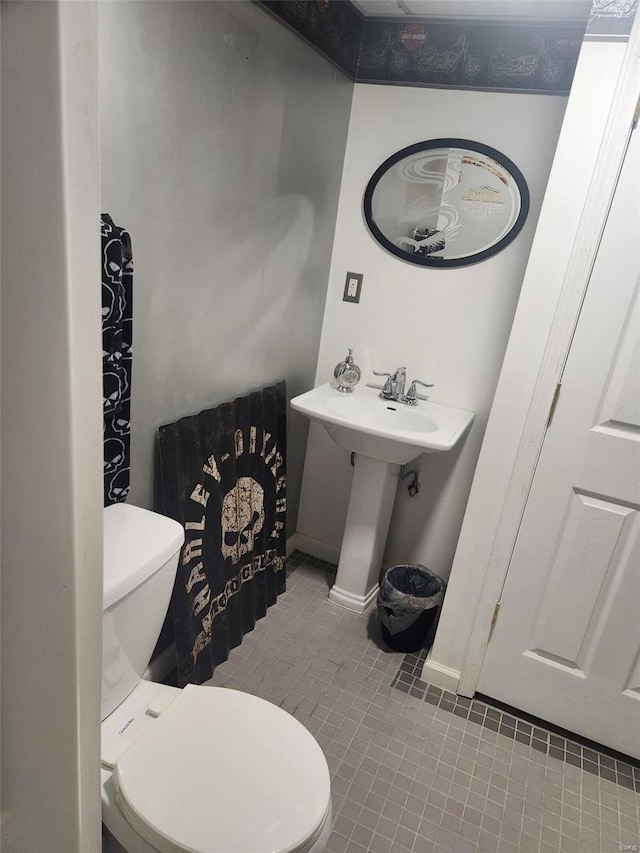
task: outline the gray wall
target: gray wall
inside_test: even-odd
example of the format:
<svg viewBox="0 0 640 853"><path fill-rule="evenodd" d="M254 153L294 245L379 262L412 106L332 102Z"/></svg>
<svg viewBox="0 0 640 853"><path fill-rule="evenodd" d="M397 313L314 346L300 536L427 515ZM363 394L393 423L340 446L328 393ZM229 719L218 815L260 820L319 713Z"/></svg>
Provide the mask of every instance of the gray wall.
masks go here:
<svg viewBox="0 0 640 853"><path fill-rule="evenodd" d="M158 426L285 377L291 396L314 385L353 84L261 9L248 2L124 2L100 4L100 64L102 209L132 233L134 256L134 359L132 409L132 502L145 507L153 506L155 434ZM307 426L297 418L288 439L289 533L295 530Z"/></svg>

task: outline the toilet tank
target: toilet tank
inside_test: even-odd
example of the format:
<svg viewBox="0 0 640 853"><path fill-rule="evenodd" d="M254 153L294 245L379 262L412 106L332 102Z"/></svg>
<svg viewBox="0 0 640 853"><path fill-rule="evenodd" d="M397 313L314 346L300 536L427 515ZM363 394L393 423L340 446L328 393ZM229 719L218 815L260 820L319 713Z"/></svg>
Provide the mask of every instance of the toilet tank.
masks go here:
<svg viewBox="0 0 640 853"><path fill-rule="evenodd" d="M104 508L103 648L102 667L102 719L109 715L140 682L158 638L168 608L178 563L179 553L184 540L184 530L180 524L159 514L123 503Z"/></svg>

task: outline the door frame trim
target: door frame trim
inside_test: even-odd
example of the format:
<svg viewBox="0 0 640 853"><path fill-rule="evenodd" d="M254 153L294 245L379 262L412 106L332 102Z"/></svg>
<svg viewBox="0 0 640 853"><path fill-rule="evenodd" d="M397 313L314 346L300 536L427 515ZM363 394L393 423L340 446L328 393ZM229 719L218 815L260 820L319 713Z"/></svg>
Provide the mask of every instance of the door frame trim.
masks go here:
<svg viewBox="0 0 640 853"><path fill-rule="evenodd" d="M473 696L476 691L490 637L494 608L501 595L546 432L549 409L557 385L561 379L586 291L633 128L633 123L640 95L640 11L636 17L621 69L616 95L610 111L580 222L563 283L544 356L540 365L531 402L515 458L493 544L456 691L463 696Z"/></svg>

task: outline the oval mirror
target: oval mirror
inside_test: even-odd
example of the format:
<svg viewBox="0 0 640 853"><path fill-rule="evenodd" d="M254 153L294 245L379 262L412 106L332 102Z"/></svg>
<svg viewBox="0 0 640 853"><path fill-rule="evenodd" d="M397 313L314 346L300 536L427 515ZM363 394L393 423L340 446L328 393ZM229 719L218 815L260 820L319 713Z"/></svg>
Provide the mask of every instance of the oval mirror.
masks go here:
<svg viewBox="0 0 640 853"><path fill-rule="evenodd" d="M491 147L464 139L444 138L418 143L403 149L382 163L369 181L364 198L364 215L371 233L384 248L403 260L423 266L445 268L464 266L484 260L505 248L518 234L525 222L529 206L529 193L523 174L507 157Z"/></svg>

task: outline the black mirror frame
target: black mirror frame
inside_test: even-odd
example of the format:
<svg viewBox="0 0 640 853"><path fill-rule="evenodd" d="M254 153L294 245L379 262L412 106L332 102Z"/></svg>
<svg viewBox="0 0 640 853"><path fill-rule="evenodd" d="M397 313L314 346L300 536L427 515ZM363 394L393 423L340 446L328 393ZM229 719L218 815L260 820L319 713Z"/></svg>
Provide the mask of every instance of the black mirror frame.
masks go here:
<svg viewBox="0 0 640 853"><path fill-rule="evenodd" d="M366 223L372 235L381 246L395 256L411 264L439 269L460 267L474 264L485 260L500 252L516 238L524 225L528 214L530 199L527 183L523 175L516 165L505 155L493 148L484 144L461 138L440 138L417 143L402 149L383 162L374 173L368 183L364 195L363 210ZM414 257L391 242L380 230L373 219L372 206L373 194L380 178L395 164L413 154L445 147L462 148L489 156L506 169L516 182L521 197L521 207L517 218L509 232L496 243L487 249L464 258L449 259L423 255Z"/></svg>

